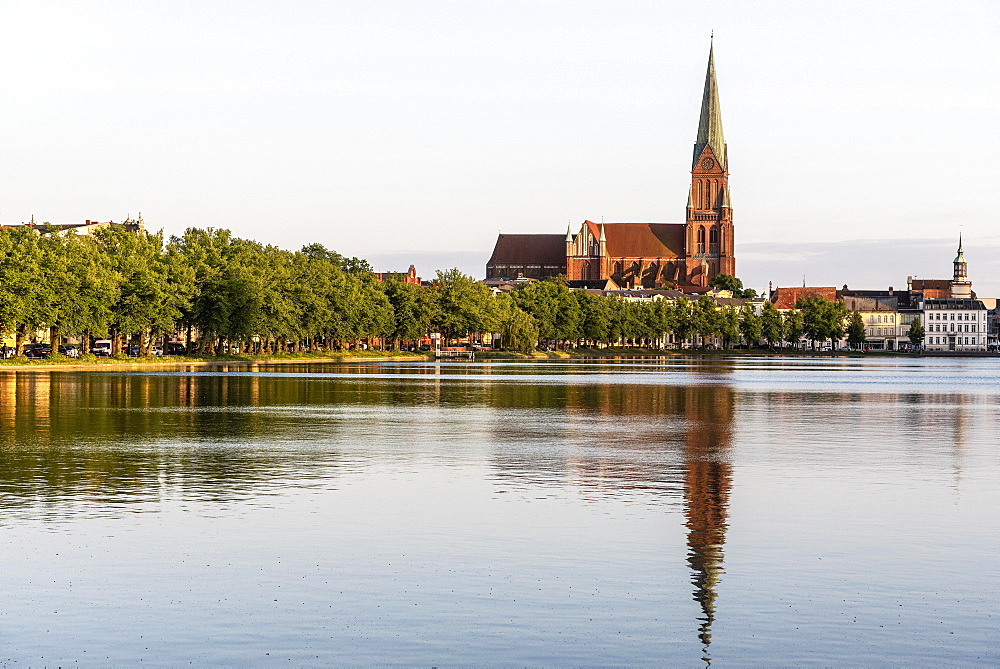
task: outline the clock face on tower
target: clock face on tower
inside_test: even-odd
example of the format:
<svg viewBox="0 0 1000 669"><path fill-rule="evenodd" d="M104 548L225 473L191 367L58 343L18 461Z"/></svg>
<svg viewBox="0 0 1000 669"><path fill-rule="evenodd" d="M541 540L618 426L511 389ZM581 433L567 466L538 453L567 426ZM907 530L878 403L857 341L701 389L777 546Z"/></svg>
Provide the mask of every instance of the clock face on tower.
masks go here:
<svg viewBox="0 0 1000 669"><path fill-rule="evenodd" d="M712 169L715 165L715 161L710 157L705 157L700 164L703 170L707 170Z"/></svg>

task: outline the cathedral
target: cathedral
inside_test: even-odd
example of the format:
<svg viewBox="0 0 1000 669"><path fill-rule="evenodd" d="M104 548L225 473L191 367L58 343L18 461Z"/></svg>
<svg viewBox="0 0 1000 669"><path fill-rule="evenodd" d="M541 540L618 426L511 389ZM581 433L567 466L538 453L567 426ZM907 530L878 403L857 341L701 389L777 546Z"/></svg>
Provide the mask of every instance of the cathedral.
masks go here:
<svg viewBox="0 0 1000 669"><path fill-rule="evenodd" d="M691 173L692 179L687 202L685 223L584 222L576 233L570 227L565 234L499 234L492 257L487 264L486 278L542 278L565 274L571 285L601 288L660 288L693 289L707 286L711 278L719 274L735 275L735 266L732 211L728 183L728 156L723 131L714 60L714 49L710 48L697 136L693 153Z"/></svg>

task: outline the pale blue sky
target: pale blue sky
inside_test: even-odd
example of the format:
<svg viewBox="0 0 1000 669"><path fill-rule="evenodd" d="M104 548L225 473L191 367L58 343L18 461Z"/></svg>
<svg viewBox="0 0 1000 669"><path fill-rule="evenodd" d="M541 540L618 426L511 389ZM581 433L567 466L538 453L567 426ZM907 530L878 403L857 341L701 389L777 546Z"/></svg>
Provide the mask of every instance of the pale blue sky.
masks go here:
<svg viewBox="0 0 1000 669"><path fill-rule="evenodd" d="M190 225L228 227L236 234L292 248L316 240L344 253L399 264L412 255L424 276L436 269L418 261L457 265L481 277L498 229L508 232L564 232L568 220L682 221L710 32L714 29L724 125L729 147L739 274L753 286L800 283L902 285L907 275L948 277L959 227L963 227L972 277L980 294L1000 294L997 185L1000 180L1000 3L995 2L561 2L5 3L0 6L0 222L120 220L141 211L149 227L173 234ZM858 239L886 251L857 257ZM762 242L783 243L771 261ZM942 249L938 263L924 251L936 242ZM920 240L913 254L906 239Z"/></svg>

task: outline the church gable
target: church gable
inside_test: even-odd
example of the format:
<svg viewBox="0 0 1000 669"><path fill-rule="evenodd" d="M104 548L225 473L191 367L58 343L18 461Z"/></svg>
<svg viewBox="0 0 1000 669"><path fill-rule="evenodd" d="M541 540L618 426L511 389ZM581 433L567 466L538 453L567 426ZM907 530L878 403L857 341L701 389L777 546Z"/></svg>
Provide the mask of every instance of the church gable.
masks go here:
<svg viewBox="0 0 1000 669"><path fill-rule="evenodd" d="M725 171L723 164L723 160L718 157L710 145L705 145L700 154L696 155L692 171L695 176L725 176Z"/></svg>

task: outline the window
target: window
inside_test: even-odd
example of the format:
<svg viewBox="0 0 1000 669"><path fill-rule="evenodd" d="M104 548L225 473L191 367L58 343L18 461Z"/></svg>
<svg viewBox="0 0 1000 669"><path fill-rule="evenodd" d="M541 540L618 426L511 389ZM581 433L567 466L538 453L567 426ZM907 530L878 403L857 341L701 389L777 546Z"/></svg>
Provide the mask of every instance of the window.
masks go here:
<svg viewBox="0 0 1000 669"><path fill-rule="evenodd" d="M697 234L697 252L701 254L705 253L705 227L699 227Z"/></svg>

